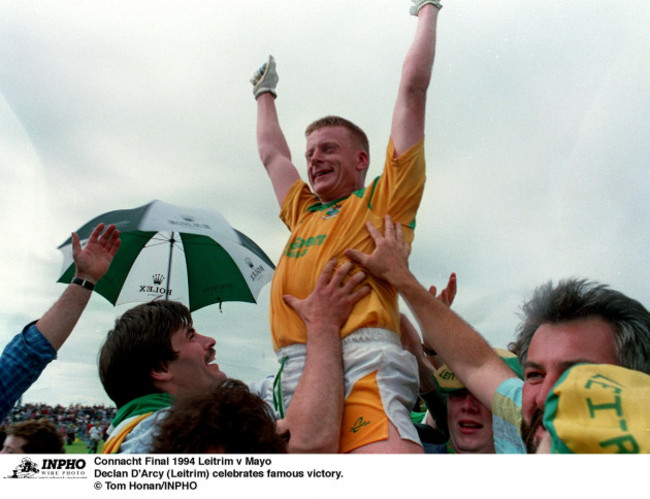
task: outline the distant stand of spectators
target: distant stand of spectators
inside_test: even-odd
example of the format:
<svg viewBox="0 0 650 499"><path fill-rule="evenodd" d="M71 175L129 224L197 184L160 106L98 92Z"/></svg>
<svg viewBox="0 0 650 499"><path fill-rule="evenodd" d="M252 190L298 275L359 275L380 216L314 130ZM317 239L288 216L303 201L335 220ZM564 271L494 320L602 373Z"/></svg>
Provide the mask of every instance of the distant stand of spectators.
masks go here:
<svg viewBox="0 0 650 499"><path fill-rule="evenodd" d="M0 426L0 436L4 438L4 431L9 425L17 422L31 420L39 418L46 418L52 421L57 427L67 445L72 445L78 438L85 442L89 453L97 453L97 429L92 428L99 428L101 435L101 440L106 440L106 432L116 413L116 407L101 405L85 406L80 404L65 406L60 405L52 406L40 403L17 404L10 412Z"/></svg>

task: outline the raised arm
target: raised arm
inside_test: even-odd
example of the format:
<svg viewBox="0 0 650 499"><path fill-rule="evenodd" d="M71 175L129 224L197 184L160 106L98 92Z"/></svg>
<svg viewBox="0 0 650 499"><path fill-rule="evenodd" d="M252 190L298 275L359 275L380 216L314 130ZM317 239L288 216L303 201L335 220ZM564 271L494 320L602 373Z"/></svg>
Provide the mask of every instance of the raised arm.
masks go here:
<svg viewBox="0 0 650 499"><path fill-rule="evenodd" d="M75 267L75 280L86 284L85 286L73 283L69 284L55 304L37 321L36 326L57 351L61 347L71 333L87 304L90 298L92 288L106 273L120 244L119 231L111 224L102 235L104 224L99 224L92 232L85 246L82 249L78 235L72 233L73 256Z"/></svg>
<svg viewBox="0 0 650 499"><path fill-rule="evenodd" d="M279 79L275 67L275 59L269 55L269 60L254 74L250 81L254 86L253 92L257 102L257 136L258 152L272 183L280 207L292 184L301 177L292 162L289 148L279 123L275 101L277 95L275 88Z"/></svg>
<svg viewBox="0 0 650 499"><path fill-rule="evenodd" d="M307 326L307 338L305 367L284 418L278 422L278 431L290 430L289 452L299 452L338 453L344 398L342 350L340 336L340 329L346 321L354 304L370 293L369 286L358 287L365 278L364 272L357 272L344 281L354 266L348 261L335 271L336 260L330 260L323 270L312 293L304 300L288 295L284 296L285 301L298 313Z"/></svg>
<svg viewBox="0 0 650 499"><path fill-rule="evenodd" d="M36 324L36 329L27 326L24 331L15 336L2 352L0 358L0 421L4 418L16 401L39 377L44 369L56 356L56 352L67 339L88 302L91 291L78 284L70 284L52 307ZM76 276L82 282L94 283L104 275L120 243L115 226L109 227L103 236L99 237L104 226L100 224L92 233L86 246L82 251L78 236L73 233L73 255L76 267Z"/></svg>
<svg viewBox="0 0 650 499"><path fill-rule="evenodd" d="M356 250L346 250L346 256L365 267L376 276L386 280L395 287L407 303L417 320L425 342L443 357L448 365L456 374L466 387L487 407L491 407L493 397L499 385L506 379L513 377L513 373L488 344L473 328L441 301L420 284L408 268L408 245L404 242L400 223L395 225L388 215L385 222L385 233L383 237L373 225L367 224L368 229L376 244L375 250L369 255Z"/></svg>
<svg viewBox="0 0 650 499"><path fill-rule="evenodd" d="M425 0L413 0L414 5L410 12L418 17L417 27L414 39L405 57L403 64L397 99L394 110L391 129L391 137L398 156L422 139L424 135L426 95L429 86L435 53L436 29L438 13L441 7L439 3Z"/></svg>

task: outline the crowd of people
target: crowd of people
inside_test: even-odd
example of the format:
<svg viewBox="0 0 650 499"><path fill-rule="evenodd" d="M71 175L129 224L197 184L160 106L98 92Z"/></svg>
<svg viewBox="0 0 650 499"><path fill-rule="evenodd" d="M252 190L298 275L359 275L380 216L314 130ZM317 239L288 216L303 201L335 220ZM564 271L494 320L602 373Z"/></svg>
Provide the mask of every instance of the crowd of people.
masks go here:
<svg viewBox="0 0 650 499"><path fill-rule="evenodd" d="M117 409L113 406L97 405L88 406L79 404L53 406L42 403L17 403L6 416L0 428L0 438L4 438L9 433L30 440L44 440L43 453L57 453L62 452L64 448L63 444L70 446L77 442L82 442L90 453L97 453L101 442L106 439L106 433L115 415ZM42 438L47 434L48 439Z"/></svg>
<svg viewBox="0 0 650 499"><path fill-rule="evenodd" d="M382 174L365 185L369 160L368 138L358 126L339 116L327 116L308 125L305 134L308 183L301 180L279 122L276 106L278 75L273 56L251 78L257 109L257 139L260 158L269 177L290 237L275 271L271 287L271 334L279 365L278 372L248 386L227 376L215 362L215 339L195 331L189 308L175 301L159 300L135 306L117 319L99 351L99 377L117 412L102 411L101 426L111 418L102 453L288 452L353 453L426 453L650 452L650 313L641 303L605 285L579 278L541 284L523 308L525 317L507 350L493 349L475 329L452 310L457 285L454 273L442 292L422 286L407 264L426 175L424 140L426 98L434 61L439 1L414 0L410 13L417 17L416 33L404 60ZM95 285L106 273L121 243L116 226L99 224L83 247L75 234L72 238L76 275L52 309L9 342L0 360L0 417L4 418L22 393L35 381L72 331ZM3 450L12 451L16 434L10 425ZM398 295L409 306L415 325L399 310Z"/></svg>

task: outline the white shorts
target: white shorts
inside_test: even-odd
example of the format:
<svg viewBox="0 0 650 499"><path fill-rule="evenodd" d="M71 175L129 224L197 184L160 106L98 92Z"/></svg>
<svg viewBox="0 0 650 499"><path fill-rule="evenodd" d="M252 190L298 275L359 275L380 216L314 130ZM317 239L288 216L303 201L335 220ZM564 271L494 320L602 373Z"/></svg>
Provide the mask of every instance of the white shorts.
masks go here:
<svg viewBox="0 0 650 499"><path fill-rule="evenodd" d="M420 444L419 437L410 417L410 412L418 397L419 382L416 358L409 352L403 349L398 336L390 331L377 328L364 328L351 333L342 340L344 371L345 400L340 448L341 452L348 452L364 445L388 438L388 420L394 425L402 438ZM293 344L276 351L281 366L275 377L273 391L274 406L278 417L282 418L296 388L304 367L306 352L306 344Z"/></svg>

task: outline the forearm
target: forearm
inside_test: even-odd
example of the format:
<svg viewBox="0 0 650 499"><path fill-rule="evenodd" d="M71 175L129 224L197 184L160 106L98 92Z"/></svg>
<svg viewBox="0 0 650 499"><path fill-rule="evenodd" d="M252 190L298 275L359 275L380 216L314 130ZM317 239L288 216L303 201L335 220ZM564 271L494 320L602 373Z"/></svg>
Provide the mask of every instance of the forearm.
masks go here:
<svg viewBox="0 0 650 499"><path fill-rule="evenodd" d="M393 115L391 129L391 136L398 156L424 137L426 97L431 78L431 73L435 54L436 28L438 9L430 5L426 5L419 11L418 22L415 37L405 57L403 64L398 93Z"/></svg>
<svg viewBox="0 0 650 499"><path fill-rule="evenodd" d="M277 158L283 158L289 161L291 160L291 154L285 137L280 127L275 101L272 94L268 93L263 93L257 100L257 136L258 152L263 163L267 169L272 165Z"/></svg>
<svg viewBox="0 0 650 499"><path fill-rule="evenodd" d="M329 326L309 326L308 331L307 349L305 367L287 410L285 419L290 431L289 452L300 453L336 453L339 449L339 442L342 419L344 391L343 386L343 369L342 350L338 327Z"/></svg>
<svg viewBox="0 0 650 499"><path fill-rule="evenodd" d="M295 181L301 178L291 159L291 154L287 143L279 124L276 108L272 94L264 93L257 98L258 113L257 130L258 151L272 184L279 206L283 204L285 198Z"/></svg>
<svg viewBox="0 0 650 499"><path fill-rule="evenodd" d="M421 356L416 356L418 364L418 369L420 384L420 391L424 393L431 391L436 389L436 385L434 380L435 366L428 360L426 355Z"/></svg>
<svg viewBox="0 0 650 499"><path fill-rule="evenodd" d="M440 10L431 5L426 5L420 11L418 15L418 20L415 37L405 57L402 68L402 73L400 83L400 91L407 94L412 93L426 93L430 83L435 53L437 17Z"/></svg>
<svg viewBox="0 0 650 499"><path fill-rule="evenodd" d="M37 321L36 326L52 345L57 350L61 347L68 337L77 323L89 300L92 292L76 284L70 284L63 293L54 305Z"/></svg>
<svg viewBox="0 0 650 499"><path fill-rule="evenodd" d="M441 303L410 274L399 283L397 288L411 309L417 319L426 342L452 365L471 363L481 364L481 359L475 359L476 355L486 351L491 352L492 350L482 337L477 333L462 319L445 305Z"/></svg>
<svg viewBox="0 0 650 499"><path fill-rule="evenodd" d="M459 316L438 300L422 286L409 271L402 276L394 285L403 297L417 319L423 336L428 344L439 353L463 383L485 405L490 407L495 390L502 381L513 376L507 366L499 358L482 336Z"/></svg>

